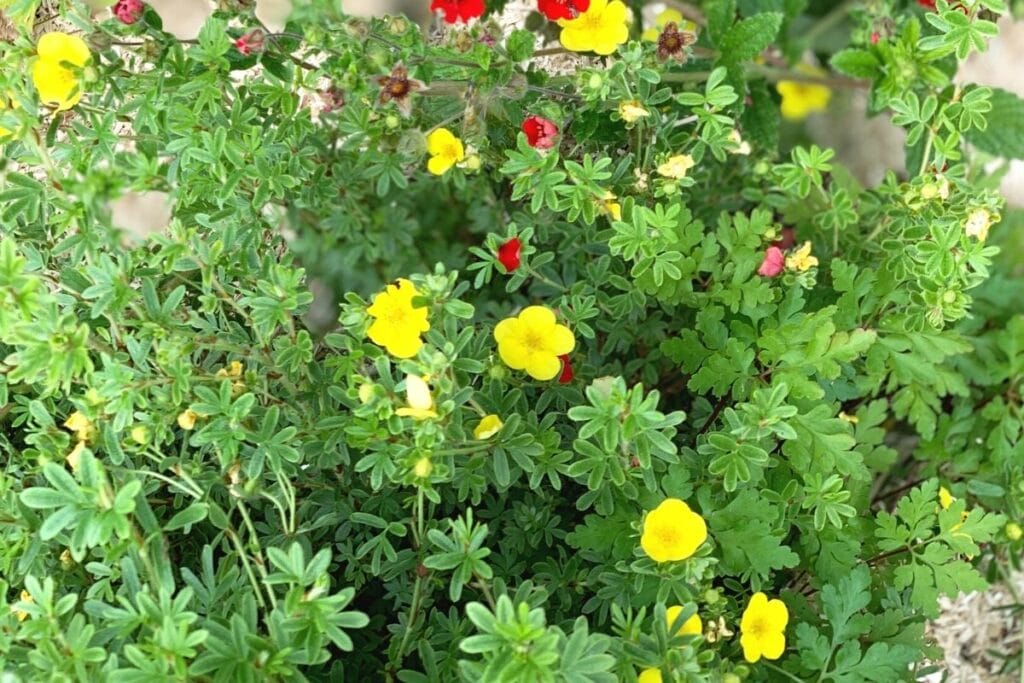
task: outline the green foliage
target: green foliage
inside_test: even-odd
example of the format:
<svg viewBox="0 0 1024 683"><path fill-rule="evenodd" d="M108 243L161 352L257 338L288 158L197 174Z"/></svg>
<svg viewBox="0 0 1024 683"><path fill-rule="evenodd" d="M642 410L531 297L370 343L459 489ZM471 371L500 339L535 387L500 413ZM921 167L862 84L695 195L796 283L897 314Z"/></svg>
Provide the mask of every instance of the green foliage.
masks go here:
<svg viewBox="0 0 1024 683"><path fill-rule="evenodd" d="M551 55L560 27L531 16L525 28L507 29L490 19L429 32L403 18L353 19L325 0L297 3L286 26L246 56L234 41L260 24L253 3L221 2L192 41L167 34L154 7L129 26L72 3L61 12L87 39L93 62L81 73L83 100L66 113L43 107L32 84L31 1L0 2L23 30L0 54L0 352L0 666L17 680L204 681L633 681L645 669L677 682L914 680L933 656L923 633L942 596L985 587L990 567L1021 551L1011 532L1024 511L1024 317L1018 212L1005 214L982 154L1024 157L1020 99L1004 91L952 82L958 60L984 48L1004 3L865 3L817 16L819 2L707 0L682 64L642 38L640 5L628 40L606 61ZM780 115L781 81L867 90L870 109L907 130L908 171L863 188L834 151L803 140ZM533 304L548 307L576 340L550 382L508 367L494 337L497 324ZM683 561L655 562L642 543L650 513L668 497L684 501L705 523L708 537ZM398 359L376 344L374 326L403 320L367 306L399 277L417 288L411 304L430 321L417 354ZM778 661L747 664L737 631L755 591L787 604L786 650ZM464 142L465 157L439 177L426 172L427 135L443 127ZM559 128L550 149L533 147L521 124L535 114ZM403 71L412 94L380 87ZM419 406L412 374L429 384L430 400ZM807 52L831 68L818 71L795 63ZM147 219L155 195L170 217ZM701 633L677 633L696 614Z"/></svg>

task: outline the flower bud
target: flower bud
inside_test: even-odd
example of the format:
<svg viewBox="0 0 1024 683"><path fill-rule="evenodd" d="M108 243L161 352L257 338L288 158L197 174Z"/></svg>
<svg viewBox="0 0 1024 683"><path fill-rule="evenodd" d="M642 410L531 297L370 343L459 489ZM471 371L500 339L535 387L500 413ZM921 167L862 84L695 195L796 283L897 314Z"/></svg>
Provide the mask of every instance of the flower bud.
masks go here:
<svg viewBox="0 0 1024 683"><path fill-rule="evenodd" d="M1018 523L1010 521L1005 528L1005 532L1008 538L1013 541L1020 540L1023 535L1024 537L1024 531Z"/></svg>

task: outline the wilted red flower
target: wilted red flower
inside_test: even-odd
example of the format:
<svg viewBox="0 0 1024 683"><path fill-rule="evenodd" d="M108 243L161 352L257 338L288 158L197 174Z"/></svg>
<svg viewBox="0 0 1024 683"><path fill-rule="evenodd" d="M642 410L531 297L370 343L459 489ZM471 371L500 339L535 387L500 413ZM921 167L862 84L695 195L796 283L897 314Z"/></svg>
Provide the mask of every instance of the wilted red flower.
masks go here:
<svg viewBox="0 0 1024 683"><path fill-rule="evenodd" d="M390 101L394 101L403 117L409 117L411 113L411 95L416 92L425 88L425 84L420 80L409 78L407 69L401 62L393 67L391 74L377 78L381 89L378 102L385 104Z"/></svg>
<svg viewBox="0 0 1024 683"><path fill-rule="evenodd" d="M259 29L255 29L235 40L234 46L243 56L248 56L253 53L262 51L264 46L265 36L264 32Z"/></svg>
<svg viewBox="0 0 1024 683"><path fill-rule="evenodd" d="M558 133L558 127L551 121L545 118L534 115L530 115L522 122L522 130L526 135L529 145L537 149L549 149L555 146L555 138Z"/></svg>
<svg viewBox="0 0 1024 683"><path fill-rule="evenodd" d="M692 33L680 31L676 22L668 22L660 34L657 41L657 56L660 62L671 58L680 63L685 63L686 59L685 48L696 41L696 36Z"/></svg>
<svg viewBox="0 0 1024 683"><path fill-rule="evenodd" d="M485 4L484 0L432 0L430 7L431 12L442 11L446 23L453 24L460 21L467 22L472 19L480 17L485 12Z"/></svg>
<svg viewBox="0 0 1024 683"><path fill-rule="evenodd" d="M566 20L571 20L577 18L581 13L586 12L590 5L590 0L538 0L538 9L549 21Z"/></svg>
<svg viewBox="0 0 1024 683"><path fill-rule="evenodd" d="M568 355L560 355L559 358L562 362L562 370L558 380L559 383L564 384L571 382L574 378L574 374L571 362Z"/></svg>
<svg viewBox="0 0 1024 683"><path fill-rule="evenodd" d="M762 263L758 270L758 274L764 277L776 277L782 273L785 267L785 257L782 250L776 246L770 246L767 249Z"/></svg>
<svg viewBox="0 0 1024 683"><path fill-rule="evenodd" d="M124 24L132 25L141 18L144 10L144 6L141 0L118 0L114 6L112 11L115 17Z"/></svg>
<svg viewBox="0 0 1024 683"><path fill-rule="evenodd" d="M521 240L517 237L513 237L507 241L498 248L497 257L498 260L508 272L512 272L519 268L521 264Z"/></svg>

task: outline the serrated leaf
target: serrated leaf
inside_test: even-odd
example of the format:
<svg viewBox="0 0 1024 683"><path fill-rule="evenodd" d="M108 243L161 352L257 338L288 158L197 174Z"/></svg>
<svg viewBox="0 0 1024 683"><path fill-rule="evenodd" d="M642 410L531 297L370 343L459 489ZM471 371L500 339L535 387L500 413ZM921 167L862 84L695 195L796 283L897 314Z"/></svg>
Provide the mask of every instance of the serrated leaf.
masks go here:
<svg viewBox="0 0 1024 683"><path fill-rule="evenodd" d="M832 56L830 63L833 68L840 73L857 78L874 78L880 74L880 65L876 57L870 51L850 48L839 51Z"/></svg>
<svg viewBox="0 0 1024 683"><path fill-rule="evenodd" d="M742 20L731 27L721 40L719 46L723 62L729 64L735 64L753 59L769 46L774 41L782 22L783 14L775 12L765 12Z"/></svg>
<svg viewBox="0 0 1024 683"><path fill-rule="evenodd" d="M971 129L966 135L967 141L984 152L1002 157L1020 159L1024 158L1024 99L1011 92L997 88L992 88L991 109L986 118L988 124L985 130Z"/></svg>

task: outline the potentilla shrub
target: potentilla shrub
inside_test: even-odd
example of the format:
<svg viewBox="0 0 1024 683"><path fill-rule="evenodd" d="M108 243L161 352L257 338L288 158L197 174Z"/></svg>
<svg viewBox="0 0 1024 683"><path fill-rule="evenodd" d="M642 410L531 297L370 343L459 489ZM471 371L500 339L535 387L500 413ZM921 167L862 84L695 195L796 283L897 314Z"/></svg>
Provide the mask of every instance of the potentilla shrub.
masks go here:
<svg viewBox="0 0 1024 683"><path fill-rule="evenodd" d="M110 8L62 3L57 30L32 37L34 2L4 3L22 33L0 48L0 594L0 660L7 680L38 681L743 681L912 681L942 655L924 636L940 598L982 588L1021 553L1023 323L1017 213L1004 212L990 155L1024 156L1024 103L1010 93L953 81L958 62L987 46L1003 1L824 3L723 0L678 4L659 14L616 0L541 0L519 24L494 0L434 0L429 32L403 18L353 19L325 0L286 6L228 0L208 9L121 1ZM906 169L869 188L803 133L802 119L857 99L906 130Z"/></svg>

